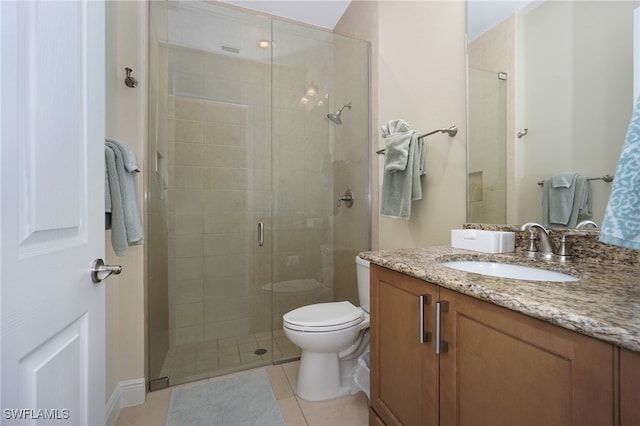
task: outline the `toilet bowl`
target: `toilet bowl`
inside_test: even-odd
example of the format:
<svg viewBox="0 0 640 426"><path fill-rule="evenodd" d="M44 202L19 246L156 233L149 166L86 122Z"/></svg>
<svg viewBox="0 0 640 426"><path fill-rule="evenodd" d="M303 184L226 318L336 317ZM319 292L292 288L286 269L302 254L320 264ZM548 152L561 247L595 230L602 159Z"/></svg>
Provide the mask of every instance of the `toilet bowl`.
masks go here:
<svg viewBox="0 0 640 426"><path fill-rule="evenodd" d="M320 303L304 306L293 310L283 315L283 331L290 341L302 349L296 392L301 398L311 401L325 400L348 394L352 388L357 358L369 349L369 262L356 256L356 265L358 281L358 289L361 307L357 307L347 301Z"/></svg>

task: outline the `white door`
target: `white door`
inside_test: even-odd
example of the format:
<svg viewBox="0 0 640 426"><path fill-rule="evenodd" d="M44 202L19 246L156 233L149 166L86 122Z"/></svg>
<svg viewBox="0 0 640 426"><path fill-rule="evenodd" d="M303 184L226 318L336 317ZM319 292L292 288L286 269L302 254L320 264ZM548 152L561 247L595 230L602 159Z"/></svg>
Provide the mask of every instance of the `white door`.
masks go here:
<svg viewBox="0 0 640 426"><path fill-rule="evenodd" d="M104 3L100 1L3 1L0 5L0 300L1 423L8 424L100 425L105 423L104 284L93 284L89 272L93 259L104 256Z"/></svg>

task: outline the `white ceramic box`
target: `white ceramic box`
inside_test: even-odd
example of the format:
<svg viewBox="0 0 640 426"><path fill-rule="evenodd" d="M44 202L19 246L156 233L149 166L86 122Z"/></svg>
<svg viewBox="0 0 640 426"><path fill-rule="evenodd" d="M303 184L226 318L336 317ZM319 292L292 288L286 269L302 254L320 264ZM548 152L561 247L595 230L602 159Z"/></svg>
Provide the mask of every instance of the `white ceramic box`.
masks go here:
<svg viewBox="0 0 640 426"><path fill-rule="evenodd" d="M492 231L469 229L455 229L451 231L451 247L464 249L487 253L500 253L513 252L515 249L515 232Z"/></svg>

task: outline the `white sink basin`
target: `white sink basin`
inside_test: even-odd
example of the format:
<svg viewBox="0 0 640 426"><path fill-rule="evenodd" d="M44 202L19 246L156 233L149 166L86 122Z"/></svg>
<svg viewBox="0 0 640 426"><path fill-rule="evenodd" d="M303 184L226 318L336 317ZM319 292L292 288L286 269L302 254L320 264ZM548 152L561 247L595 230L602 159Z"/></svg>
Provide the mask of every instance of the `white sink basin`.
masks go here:
<svg viewBox="0 0 640 426"><path fill-rule="evenodd" d="M450 262L443 262L442 265L458 270L496 277L533 281L548 281L559 282L578 281L578 278L566 274L548 270L524 266L484 261L454 261Z"/></svg>

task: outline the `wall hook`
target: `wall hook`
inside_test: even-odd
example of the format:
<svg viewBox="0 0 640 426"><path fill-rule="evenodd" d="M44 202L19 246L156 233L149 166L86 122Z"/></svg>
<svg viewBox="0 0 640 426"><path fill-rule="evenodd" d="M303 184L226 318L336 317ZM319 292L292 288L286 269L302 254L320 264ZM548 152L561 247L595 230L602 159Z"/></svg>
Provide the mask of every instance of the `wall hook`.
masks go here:
<svg viewBox="0 0 640 426"><path fill-rule="evenodd" d="M134 71L130 68L126 67L125 69L126 73L126 77L124 81L124 82L127 87L134 88L138 85L138 83L137 79L131 76L131 72Z"/></svg>
<svg viewBox="0 0 640 426"><path fill-rule="evenodd" d="M527 135L528 133L528 128L524 128L523 130L519 131L518 130L517 136L519 139Z"/></svg>

